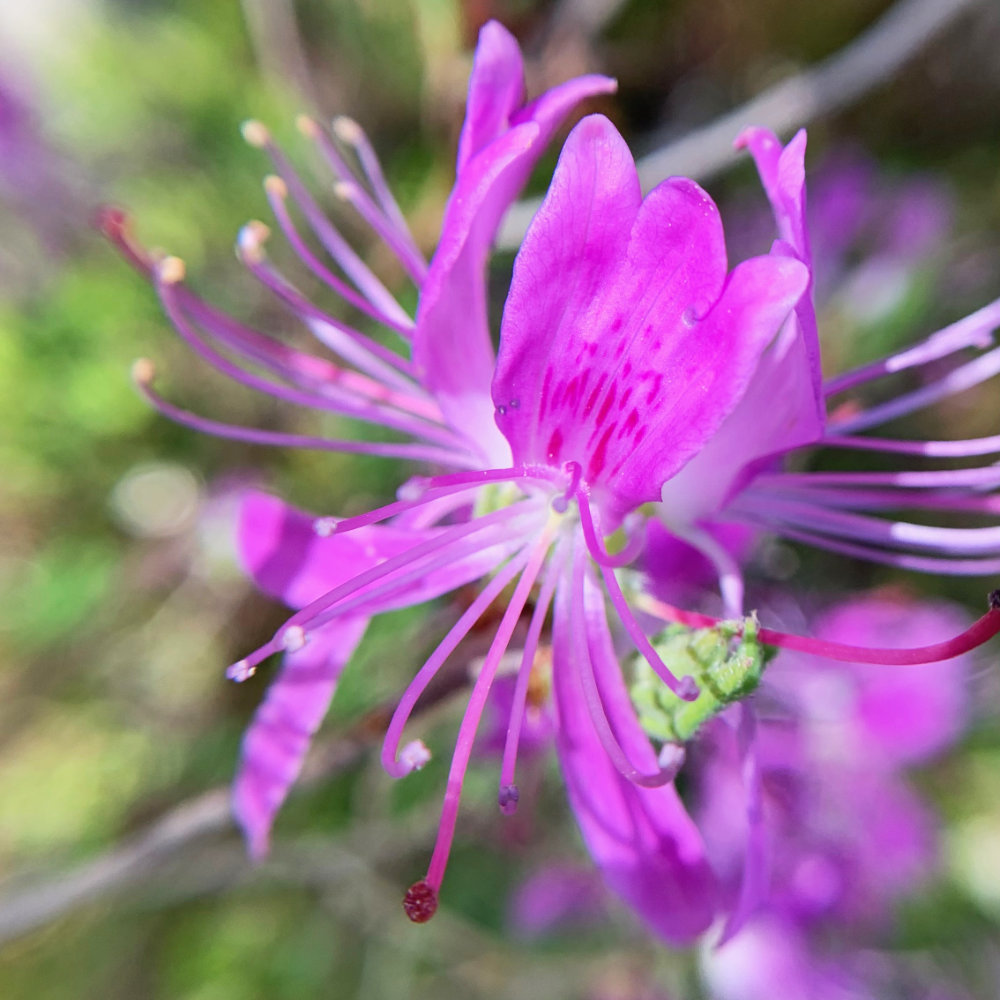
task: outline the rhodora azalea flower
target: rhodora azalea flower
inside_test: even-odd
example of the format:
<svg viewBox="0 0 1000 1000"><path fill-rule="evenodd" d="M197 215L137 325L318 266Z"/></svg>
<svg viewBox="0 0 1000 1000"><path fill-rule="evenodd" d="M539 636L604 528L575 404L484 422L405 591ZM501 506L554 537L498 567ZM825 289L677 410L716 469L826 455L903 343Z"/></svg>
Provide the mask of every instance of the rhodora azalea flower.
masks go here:
<svg viewBox="0 0 1000 1000"><path fill-rule="evenodd" d="M230 676L245 680L267 656L284 653L284 665L247 733L235 794L235 809L254 855L266 850L269 831L346 663L372 615L421 602L481 579L482 589L413 678L389 725L381 759L389 773L400 778L428 760L423 742L403 740L410 713L432 678L490 605L509 593L460 725L428 876L412 886L403 905L416 922L433 915L452 840L463 779L488 694L523 613L527 619L501 766L498 804L509 813L518 803L515 769L530 674L551 610L552 668L559 754L584 836L611 885L669 941L688 941L716 919L720 895L699 834L670 783L684 752L670 743L659 756L634 715L615 643L619 629L664 687L682 701L699 699L699 683L664 662L631 605L669 620L704 626L716 620L671 608L646 595L638 561L650 513L717 563L730 614L743 611L740 570L710 520L730 513L789 449L822 440L825 435L806 238L787 153L751 137L783 234L772 253L728 267L718 210L693 181L671 178L642 198L631 153L608 120L584 118L567 138L547 196L517 256L495 355L487 321L484 268L499 221L561 120L582 98L614 88L604 77L581 77L523 104L520 53L504 28L486 26L475 57L455 179L437 251L428 264L412 240L360 128L340 121L335 136L353 150L361 173L354 173L335 142L312 121L302 123L338 177L338 190L395 254L420 292L416 318L410 317L329 222L263 126L250 122L244 134L270 154L278 173L265 184L277 222L306 266L360 313L399 339L399 352L312 304L266 260L262 223L245 226L238 247L246 266L338 357L336 362L288 347L210 307L187 288L179 260L154 260L131 243L120 216L107 216L106 227L132 261L149 274L179 334L208 362L241 383L285 401L387 427L407 440L376 441L303 437L222 424L181 410L154 391L151 363L139 362L136 381L154 405L180 423L239 440L410 458L447 471L406 481L393 504L344 520L306 515L263 493L248 496L241 516L240 547L246 567L263 589L299 609L270 641L230 668ZM887 662L916 662L953 655L999 630L995 609L957 640L899 654L842 648L760 629L760 640ZM333 272L302 238L288 209L292 199L337 269ZM696 504L677 486L692 468L702 491ZM614 533L624 545L611 555L604 540ZM742 734L751 743L752 715Z"/></svg>

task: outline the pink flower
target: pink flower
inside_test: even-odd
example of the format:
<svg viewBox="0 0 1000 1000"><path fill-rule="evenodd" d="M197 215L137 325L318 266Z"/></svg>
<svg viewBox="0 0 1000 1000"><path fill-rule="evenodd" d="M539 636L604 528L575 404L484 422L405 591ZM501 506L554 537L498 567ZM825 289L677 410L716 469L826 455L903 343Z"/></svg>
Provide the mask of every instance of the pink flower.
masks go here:
<svg viewBox="0 0 1000 1000"><path fill-rule="evenodd" d="M631 154L609 120L596 115L581 120L566 141L549 190L515 262L495 357L487 319L484 265L500 220L558 125L582 98L614 89L605 77L581 77L524 104L520 54L512 37L495 22L483 28L473 68L455 179L437 250L429 264L413 242L360 127L341 120L335 138L355 153L362 172L352 172L337 143L310 120L301 124L338 177L337 189L394 253L420 293L413 319L326 218L263 125L248 122L244 135L268 152L278 172L265 185L276 220L305 265L357 311L398 339L397 351L310 303L265 257L263 224L246 225L237 245L245 265L338 359L294 350L216 310L187 289L178 259L153 260L130 240L121 215L108 214L105 228L137 267L149 274L177 331L201 357L240 383L285 401L396 431L387 441L303 437L218 423L180 409L155 392L151 362L138 362L136 381L155 407L187 426L243 441L409 458L449 471L404 482L394 503L348 519L309 516L263 494L249 494L240 519L240 547L247 570L264 590L298 609L272 639L228 669L230 677L244 681L266 657L282 652L286 661L247 733L233 798L253 855L265 852L273 819L296 775L345 665L371 617L385 610L426 601L480 579L483 588L413 678L390 721L382 753L385 769L398 778L423 765L430 753L420 740L403 741L410 713L426 686L491 604L511 593L473 687L452 757L438 837L426 876L410 889L403 906L416 922L434 914L451 846L464 776L490 689L523 613L528 623L511 702L497 795L504 812L517 806L515 770L530 672L550 613L558 751L583 835L610 885L668 941L689 941L714 921L721 897L700 836L670 783L684 755L678 746L658 755L634 715L611 631L620 629L666 687L687 701L699 696L698 685L663 662L631 604L671 621L711 626L716 620L666 607L643 593L644 579L630 570L645 542L649 510L716 564L730 614L742 613L742 581L737 563L710 523L714 517L760 519L753 501L778 476L783 453L825 439L807 240L802 217L802 138L783 153L762 134L750 137L782 234L772 253L728 267L719 213L708 195L690 180L671 178L642 198ZM999 630L993 610L959 640L896 656L894 662L949 656ZM288 210L291 199L337 270L330 269L302 239ZM843 656L844 648L761 630L762 640ZM620 530L625 547L611 555L603 539ZM743 745L752 744L752 714L747 711Z"/></svg>

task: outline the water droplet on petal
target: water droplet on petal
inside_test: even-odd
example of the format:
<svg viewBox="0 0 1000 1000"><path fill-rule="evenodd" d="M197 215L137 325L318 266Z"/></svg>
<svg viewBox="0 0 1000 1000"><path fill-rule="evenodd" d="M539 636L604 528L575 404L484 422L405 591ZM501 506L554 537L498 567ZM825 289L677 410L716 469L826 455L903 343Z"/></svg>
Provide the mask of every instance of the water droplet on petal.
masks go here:
<svg viewBox="0 0 1000 1000"><path fill-rule="evenodd" d="M498 415L503 416L506 414L507 410L506 406L502 405L498 405L496 409Z"/></svg>
<svg viewBox="0 0 1000 1000"><path fill-rule="evenodd" d="M689 328L693 328L697 323L699 319L698 315L693 307L685 308L681 318L684 325Z"/></svg>
<svg viewBox="0 0 1000 1000"><path fill-rule="evenodd" d="M420 880L412 885L405 894L402 904L407 917L414 923L425 923L432 918L438 908L438 894L425 880Z"/></svg>
<svg viewBox="0 0 1000 1000"><path fill-rule="evenodd" d="M512 399L509 403L509 408L513 410L514 409L518 409L520 405L520 399Z"/></svg>

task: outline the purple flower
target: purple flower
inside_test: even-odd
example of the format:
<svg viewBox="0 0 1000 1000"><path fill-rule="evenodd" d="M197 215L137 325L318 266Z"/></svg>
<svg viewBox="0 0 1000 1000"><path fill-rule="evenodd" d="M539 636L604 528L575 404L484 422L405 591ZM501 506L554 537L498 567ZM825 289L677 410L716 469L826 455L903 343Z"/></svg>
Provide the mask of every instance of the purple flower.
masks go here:
<svg viewBox="0 0 1000 1000"><path fill-rule="evenodd" d="M341 120L332 138L308 119L301 124L338 177L337 189L393 252L420 292L415 320L346 243L259 122L245 126L247 139L268 151L278 173L265 183L276 221L304 263L359 313L398 339L398 351L312 304L266 259L263 223L246 225L237 245L245 265L337 358L336 362L291 348L219 312L188 289L178 259L154 260L132 242L121 214L107 214L105 228L133 263L150 276L177 331L202 358L240 383L287 402L381 426L398 435L383 441L305 437L219 423L182 410L155 392L151 362L137 363L136 382L155 407L187 426L243 441L408 458L450 471L404 482L394 503L351 518L312 517L261 493L247 496L240 522L240 548L246 568L262 589L298 609L271 640L228 669L240 681L276 652L285 662L247 733L233 799L253 855L266 851L271 824L368 620L385 610L427 601L478 579L483 586L406 688L388 728L381 760L397 778L426 763L429 752L420 740L403 741L410 713L426 686L492 603L510 594L475 681L453 753L438 836L426 877L410 888L403 906L415 922L433 915L450 851L465 772L494 680L524 613L526 628L509 711L497 801L506 813L517 807L515 768L532 666L552 610L552 675L559 756L583 836L608 882L657 932L670 941L690 941L715 919L722 897L697 829L670 784L684 751L669 742L658 755L634 714L615 642L625 638L668 690L684 701L698 698L698 684L663 661L631 605L674 622L714 626L716 619L667 607L648 594L637 567L651 510L673 534L707 555L717 568L729 615L742 614L742 577L719 520L767 521L754 505L762 490L787 491L779 461L787 451L826 439L803 201L802 136L783 152L771 136L748 135L782 234L771 253L728 268L719 211L693 181L671 178L642 198L631 154L613 126L600 115L582 119L565 142L549 191L518 253L495 357L487 321L484 268L500 220L559 123L582 98L614 89L604 77L581 77L523 104L520 52L504 28L489 24L476 52L453 192L446 208L439 247L428 264L413 241L360 127ZM958 640L904 653L866 652L877 662L914 662L953 655L999 630L992 611ZM844 647L760 629L761 640L845 657ZM289 208L292 201L337 270L332 270L300 235ZM747 709L740 735L744 752L752 745L753 716ZM759 896L759 864L749 864L748 900ZM611 555L604 541L617 532L624 546ZM340 149L346 144L361 168L355 174ZM644 568L669 578L669 566Z"/></svg>
<svg viewBox="0 0 1000 1000"><path fill-rule="evenodd" d="M754 1000L775 994L791 998L885 995L866 985L863 965L855 960L848 943L887 925L894 905L932 875L937 858L935 816L906 780L905 768L945 752L960 736L968 715L963 694L971 664L968 654L940 664L892 672L878 665L811 660L783 651L769 669L758 695L762 707L756 736L763 790L761 811L769 842L771 882L767 903L748 922L736 940L704 956L704 967L718 1000ZM731 894L737 891L744 856L741 840L731 819L743 796L739 753L728 727L718 721L692 757L694 810L717 872ZM961 628L965 616L952 605L914 602L889 594L858 598L838 605L815 623L818 637L865 646L929 640Z"/></svg>

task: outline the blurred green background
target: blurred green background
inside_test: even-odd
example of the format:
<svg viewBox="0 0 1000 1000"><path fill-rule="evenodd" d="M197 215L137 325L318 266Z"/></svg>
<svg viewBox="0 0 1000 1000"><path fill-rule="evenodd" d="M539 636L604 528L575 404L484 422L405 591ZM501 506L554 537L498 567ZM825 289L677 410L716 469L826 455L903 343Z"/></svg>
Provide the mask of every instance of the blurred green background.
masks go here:
<svg viewBox="0 0 1000 1000"><path fill-rule="evenodd" d="M295 113L348 114L365 124L419 242L430 251L449 186L471 50L479 24L492 15L516 32L525 48L532 93L583 70L618 76L621 92L602 106L640 152L747 99L768 84L839 49L890 5L881 0L792 5L785 0L640 0L592 5L528 0L50 0L0 6L0 864L0 997L208 999L333 997L698 997L689 959L658 948L615 903L589 925L526 942L509 929L508 898L520 879L550 862L586 864L552 762L536 762L534 806L509 823L496 823L494 760L474 764L441 914L424 928L407 924L398 905L402 890L423 870L435 822L457 707L447 701L426 720L435 763L394 787L369 751L292 799L277 823L273 860L252 870L233 831L219 822L181 851L139 861L114 892L93 894L28 933L16 932L15 894L131 839L172 808L231 779L241 733L271 671L238 688L222 672L282 620L282 611L254 593L236 568L230 539L233 489L260 483L318 513L359 511L391 497L399 473L386 463L223 443L171 425L143 404L127 378L136 356L156 358L166 395L217 419L283 429L315 430L315 417L278 408L192 365L145 282L120 260L91 224L100 203L126 205L142 242L185 258L194 287L244 318L275 326L275 308L230 253L239 225L268 213L260 183L266 159L241 141L237 126L249 115L266 121L305 171L314 167L294 127ZM863 285L830 300L823 316L832 370L877 354L962 315L1000 293L1000 15L987 3L976 19L959 22L891 82L846 112L810 127L811 166L849 145L877 157L887 198L917 178L932 178L954 212L946 232L906 270L891 301L873 308ZM977 996L996 996L1000 907L999 685L990 675L975 679L980 715L961 749L922 779L947 816L945 878L908 908L889 944L927 957ZM403 686L440 626L419 613L398 613L374 627L345 679L324 734L328 743ZM949 405L933 436L995 433L1000 411L995 385ZM804 570L837 574L843 588L887 580L887 573L799 553ZM739 215L755 188L751 170L741 166L710 185L714 195ZM981 603L982 583L912 579L911 587Z"/></svg>

